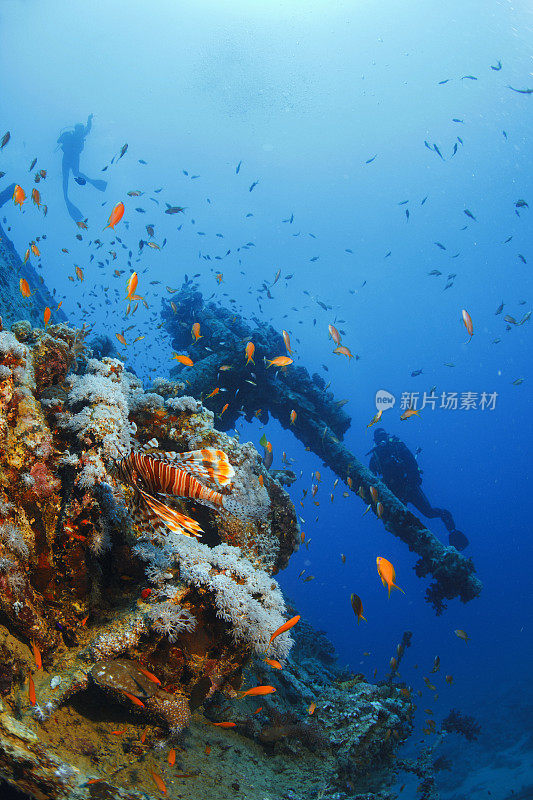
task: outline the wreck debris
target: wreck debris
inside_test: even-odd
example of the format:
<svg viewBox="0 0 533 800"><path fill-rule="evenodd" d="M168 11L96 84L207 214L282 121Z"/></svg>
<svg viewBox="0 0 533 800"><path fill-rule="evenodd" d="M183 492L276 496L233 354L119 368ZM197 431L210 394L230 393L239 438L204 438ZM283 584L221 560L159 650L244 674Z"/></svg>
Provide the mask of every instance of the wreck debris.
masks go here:
<svg viewBox="0 0 533 800"><path fill-rule="evenodd" d="M266 424L270 414L295 435L306 447L314 452L376 512L377 504L370 497L370 486L375 487L380 505L380 516L386 529L406 543L420 558L414 567L420 578L431 575L433 580L426 592L426 597L439 615L445 609L445 601L458 597L465 603L480 595L482 584L475 574L473 562L454 548L444 545L341 441L352 421L327 389L321 376L311 375L302 367L293 366L287 371L267 369L262 360L286 349L282 335L270 326L255 320L255 328L229 309L204 301L201 293L189 281L169 301L163 300L162 318L171 337L173 348L178 351L186 350L194 363L192 367L173 367L174 378L187 380L187 393L202 398L205 406L218 413L216 426L225 431L234 426L241 413L248 421L256 417ZM254 366L246 364L243 341L255 343ZM191 325L200 323L202 338L191 342ZM228 408L220 415L221 408L229 401ZM297 414L292 424L291 419L294 409ZM219 391L210 397L215 386Z"/></svg>

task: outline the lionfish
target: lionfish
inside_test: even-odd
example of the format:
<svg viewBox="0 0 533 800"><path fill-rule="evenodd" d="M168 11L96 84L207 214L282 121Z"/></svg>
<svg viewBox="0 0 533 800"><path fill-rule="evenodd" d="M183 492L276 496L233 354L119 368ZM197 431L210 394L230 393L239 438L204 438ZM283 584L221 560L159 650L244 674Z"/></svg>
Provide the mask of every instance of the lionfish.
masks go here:
<svg viewBox="0 0 533 800"><path fill-rule="evenodd" d="M192 499L217 510L222 509L234 514L245 513L244 509L233 499L203 485L198 478L214 481L220 488L228 485L235 472L225 452L215 449L203 449L182 453L148 454L141 451L133 451L119 461L117 465L118 473L123 480L135 489L135 504L139 510L153 519L154 515L172 531L188 536L201 536L203 530L196 521L179 512L158 498L162 495Z"/></svg>

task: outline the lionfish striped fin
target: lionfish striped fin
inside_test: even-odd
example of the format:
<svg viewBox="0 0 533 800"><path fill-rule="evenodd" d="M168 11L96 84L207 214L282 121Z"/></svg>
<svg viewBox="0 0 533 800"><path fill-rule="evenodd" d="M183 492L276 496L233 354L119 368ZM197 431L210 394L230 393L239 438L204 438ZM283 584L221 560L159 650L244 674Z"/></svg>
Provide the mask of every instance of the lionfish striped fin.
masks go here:
<svg viewBox="0 0 533 800"><path fill-rule="evenodd" d="M159 500L141 489L137 487L140 494L144 501L160 520L172 531L187 536L193 536L200 537L202 533L201 527L195 520L180 513L163 503Z"/></svg>
<svg viewBox="0 0 533 800"><path fill-rule="evenodd" d="M173 459L173 463L183 468L198 478L209 479L222 487L226 486L235 474L235 470L229 461L226 453L222 450L211 448L192 451L182 453L177 453Z"/></svg>

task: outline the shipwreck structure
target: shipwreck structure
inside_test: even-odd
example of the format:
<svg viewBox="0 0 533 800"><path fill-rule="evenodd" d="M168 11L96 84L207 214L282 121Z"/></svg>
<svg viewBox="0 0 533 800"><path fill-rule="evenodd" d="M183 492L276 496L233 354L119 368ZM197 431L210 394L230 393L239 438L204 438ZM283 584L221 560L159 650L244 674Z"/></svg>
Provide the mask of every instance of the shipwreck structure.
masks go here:
<svg viewBox="0 0 533 800"><path fill-rule="evenodd" d="M352 421L317 373L310 375L304 367L292 366L285 370L269 368L263 360L287 353L282 335L271 326L256 320L251 325L233 310L214 303L205 303L201 293L189 280L168 300L163 300L162 317L175 350L190 356L193 366L177 365L173 371L175 379L184 383L184 393L197 397L217 415L217 427L223 430L231 429L241 414L249 421L255 416L265 423L271 415L288 428L376 512L379 502L382 521L388 531L402 540L420 557L414 569L419 577L432 576L433 580L425 595L438 614L444 610L446 601L458 597L465 603L479 595L483 586L475 573L473 562L453 547L444 545L341 441ZM255 345L254 364L246 363L245 348L249 341ZM194 323L200 324L201 338L190 335ZM371 497L370 487L377 489L377 501ZM296 419L291 423L291 410L296 411Z"/></svg>

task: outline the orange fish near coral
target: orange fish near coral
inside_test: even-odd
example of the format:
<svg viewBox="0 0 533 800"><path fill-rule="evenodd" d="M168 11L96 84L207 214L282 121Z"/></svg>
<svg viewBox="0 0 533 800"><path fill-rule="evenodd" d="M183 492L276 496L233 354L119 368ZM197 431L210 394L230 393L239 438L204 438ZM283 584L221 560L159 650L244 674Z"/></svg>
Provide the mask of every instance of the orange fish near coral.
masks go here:
<svg viewBox="0 0 533 800"><path fill-rule="evenodd" d="M468 312L464 308L462 311L462 316L463 322L466 328L470 338L467 343L470 342L473 335L473 325L472 320Z"/></svg>
<svg viewBox="0 0 533 800"><path fill-rule="evenodd" d="M33 188L31 194L31 198L33 203L39 208L40 208L41 203L41 199L40 192L35 188Z"/></svg>
<svg viewBox="0 0 533 800"><path fill-rule="evenodd" d="M27 280L22 278L21 277L19 284L20 291L22 295L26 298L28 298L32 296L32 292L31 291Z"/></svg>
<svg viewBox="0 0 533 800"><path fill-rule="evenodd" d="M149 680L158 685L161 685L161 681L152 673L145 669L141 667L138 667L139 669Z"/></svg>
<svg viewBox="0 0 533 800"><path fill-rule="evenodd" d="M33 241L30 246L31 251L35 257L40 257L40 252L37 246Z"/></svg>
<svg viewBox="0 0 533 800"><path fill-rule="evenodd" d="M236 727L236 723L227 721L223 722L213 723L212 722L213 726L224 728L231 728Z"/></svg>
<svg viewBox="0 0 533 800"><path fill-rule="evenodd" d="M316 710L316 705L313 701L309 706L308 711L308 715L313 715L315 710Z"/></svg>
<svg viewBox="0 0 533 800"><path fill-rule="evenodd" d="M382 581L383 585L388 587L388 594L390 599L391 588L397 589L405 594L401 588L394 583L396 577L394 568L391 562L382 557L377 557L376 561L377 565L378 573Z"/></svg>
<svg viewBox="0 0 533 800"><path fill-rule="evenodd" d="M297 417L297 413L293 408L290 413L290 424L293 425L294 425L295 422Z"/></svg>
<svg viewBox="0 0 533 800"><path fill-rule="evenodd" d="M285 344L286 349L290 356L293 352L291 348L290 336L286 330L282 330L283 339Z"/></svg>
<svg viewBox="0 0 533 800"><path fill-rule="evenodd" d="M34 682L31 675L30 674L29 679L28 694L31 705L34 706L36 705L36 698L35 687Z"/></svg>
<svg viewBox="0 0 533 800"><path fill-rule="evenodd" d="M282 666L280 662L276 660L272 659L265 658L263 661L273 668L282 670Z"/></svg>
<svg viewBox="0 0 533 800"><path fill-rule="evenodd" d="M40 651L36 644L32 640L32 646L35 663L38 670L42 670L42 660Z"/></svg>
<svg viewBox="0 0 533 800"><path fill-rule="evenodd" d="M17 184L15 187L12 198L15 204L22 208L23 204L26 199L26 195L24 191L21 186Z"/></svg>
<svg viewBox="0 0 533 800"><path fill-rule="evenodd" d="M152 770L149 771L156 786L161 793L166 794L167 788L161 776Z"/></svg>
<svg viewBox="0 0 533 800"><path fill-rule="evenodd" d="M253 342L248 342L245 349L246 364L247 366L250 362L254 364L255 364L253 358L255 351L255 346Z"/></svg>
<svg viewBox="0 0 533 800"><path fill-rule="evenodd" d="M168 762L170 766L174 766L176 759L176 753L175 749L171 749L168 754Z"/></svg>
<svg viewBox="0 0 533 800"><path fill-rule="evenodd" d="M118 341L125 346L127 346L127 343L123 334L119 333L116 333L115 335Z"/></svg>
<svg viewBox="0 0 533 800"><path fill-rule="evenodd" d="M123 693L133 704L138 706L142 708L145 708L145 704L138 698L134 695L124 690L122 690Z"/></svg>
<svg viewBox="0 0 533 800"><path fill-rule="evenodd" d="M200 323L196 322L192 325L191 332L192 338L197 342L199 338L203 338L201 334L200 333Z"/></svg>
<svg viewBox="0 0 533 800"><path fill-rule="evenodd" d="M247 696L263 696L271 694L277 691L274 687L267 685L259 686L253 687L245 691L240 693L240 699L241 699Z"/></svg>
<svg viewBox="0 0 533 800"><path fill-rule="evenodd" d="M185 366L193 366L194 362L187 356L180 354L175 353L172 360L176 360L181 364Z"/></svg>
<svg viewBox="0 0 533 800"><path fill-rule="evenodd" d="M114 208L110 215L109 220L107 225L104 229L108 227L114 229L115 225L121 220L125 210L123 202L119 202Z"/></svg>
<svg viewBox="0 0 533 800"><path fill-rule="evenodd" d="M265 363L268 364L267 369L271 366L281 367L285 367L293 363L293 361L290 357L286 356L279 356L271 360L265 359Z"/></svg>
<svg viewBox="0 0 533 800"><path fill-rule="evenodd" d="M282 625L272 634L270 638L269 645L270 646L275 638L285 632L289 630L297 624L301 617L299 614L290 619Z"/></svg>

